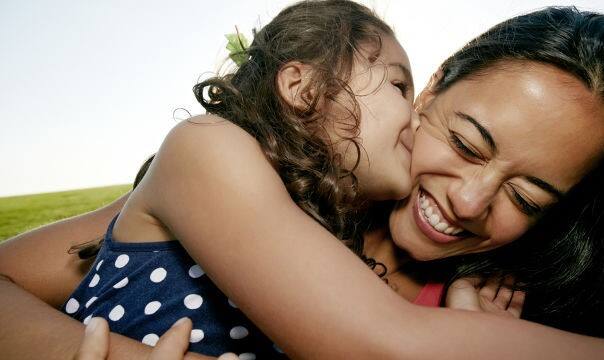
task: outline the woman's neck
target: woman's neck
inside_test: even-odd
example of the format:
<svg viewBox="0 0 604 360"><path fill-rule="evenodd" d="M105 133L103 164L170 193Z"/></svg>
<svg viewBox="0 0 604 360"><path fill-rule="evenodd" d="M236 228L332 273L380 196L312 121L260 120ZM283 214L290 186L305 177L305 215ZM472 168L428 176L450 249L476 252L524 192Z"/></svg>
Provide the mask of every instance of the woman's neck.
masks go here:
<svg viewBox="0 0 604 360"><path fill-rule="evenodd" d="M368 232L364 236L364 241L363 254L368 258L372 259L381 264L386 268L385 273L382 277L392 289L409 301L414 301L424 284L399 271L402 265L408 261L412 261L406 253L397 247L391 239L389 232L385 226ZM380 266L375 266L374 271L379 275L384 269Z"/></svg>

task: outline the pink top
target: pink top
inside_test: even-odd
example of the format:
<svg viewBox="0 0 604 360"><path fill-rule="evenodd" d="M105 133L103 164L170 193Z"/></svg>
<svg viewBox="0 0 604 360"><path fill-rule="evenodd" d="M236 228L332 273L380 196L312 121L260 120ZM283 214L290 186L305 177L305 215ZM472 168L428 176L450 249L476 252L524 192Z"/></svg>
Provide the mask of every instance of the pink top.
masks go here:
<svg viewBox="0 0 604 360"><path fill-rule="evenodd" d="M444 284L438 283L427 283L422 289L417 297L413 302L413 304L432 307L439 307L443 293L444 288Z"/></svg>

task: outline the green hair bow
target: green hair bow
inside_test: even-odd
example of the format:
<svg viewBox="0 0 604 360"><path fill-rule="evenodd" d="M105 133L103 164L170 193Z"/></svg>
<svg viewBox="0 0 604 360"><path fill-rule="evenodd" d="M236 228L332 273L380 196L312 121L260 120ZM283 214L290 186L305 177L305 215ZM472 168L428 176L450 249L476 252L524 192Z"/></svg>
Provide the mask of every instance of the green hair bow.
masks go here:
<svg viewBox="0 0 604 360"><path fill-rule="evenodd" d="M249 46L249 43L245 36L239 32L236 27L236 33L226 34L225 36L228 40L226 48L229 52L229 58L239 66L243 65L247 61L249 57L246 51Z"/></svg>

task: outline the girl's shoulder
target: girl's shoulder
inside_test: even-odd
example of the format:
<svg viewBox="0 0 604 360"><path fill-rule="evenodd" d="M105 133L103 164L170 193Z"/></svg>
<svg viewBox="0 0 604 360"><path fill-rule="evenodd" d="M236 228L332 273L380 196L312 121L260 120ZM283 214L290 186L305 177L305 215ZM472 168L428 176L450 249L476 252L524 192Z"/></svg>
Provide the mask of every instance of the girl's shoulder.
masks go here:
<svg viewBox="0 0 604 360"><path fill-rule="evenodd" d="M158 160L162 161L161 157L168 158L170 163L177 165L190 165L194 163L221 168L228 168L249 162L268 162L257 140L247 132L230 121L215 115L199 115L183 121L176 125L167 135L157 155Z"/></svg>
<svg viewBox="0 0 604 360"><path fill-rule="evenodd" d="M250 181L255 181L263 183L267 186L273 185L280 188L284 186L277 172L267 158L258 141L243 129L229 121L214 115L202 115L178 123L167 135L158 152L149 171L151 177L156 179L158 184L180 186L190 182L202 183L207 186L216 185L222 187L226 186L239 187L247 186Z"/></svg>
<svg viewBox="0 0 604 360"><path fill-rule="evenodd" d="M204 147L222 144L229 147L254 147L260 150L259 144L254 137L240 127L228 120L213 114L199 115L182 121L176 125L168 134L165 139L164 143L171 143L172 141L181 142L193 141L196 142L202 140L203 142L197 145Z"/></svg>

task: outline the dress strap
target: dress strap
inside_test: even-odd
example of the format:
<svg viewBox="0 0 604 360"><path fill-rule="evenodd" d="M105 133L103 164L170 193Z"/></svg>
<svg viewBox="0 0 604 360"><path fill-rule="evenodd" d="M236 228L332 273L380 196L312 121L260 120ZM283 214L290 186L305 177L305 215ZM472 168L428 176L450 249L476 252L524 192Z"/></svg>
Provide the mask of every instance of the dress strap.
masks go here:
<svg viewBox="0 0 604 360"><path fill-rule="evenodd" d="M104 237L104 242L108 244L113 243L113 237L112 235L114 226L116 221L119 216L119 212L112 220L109 225L106 233Z"/></svg>

